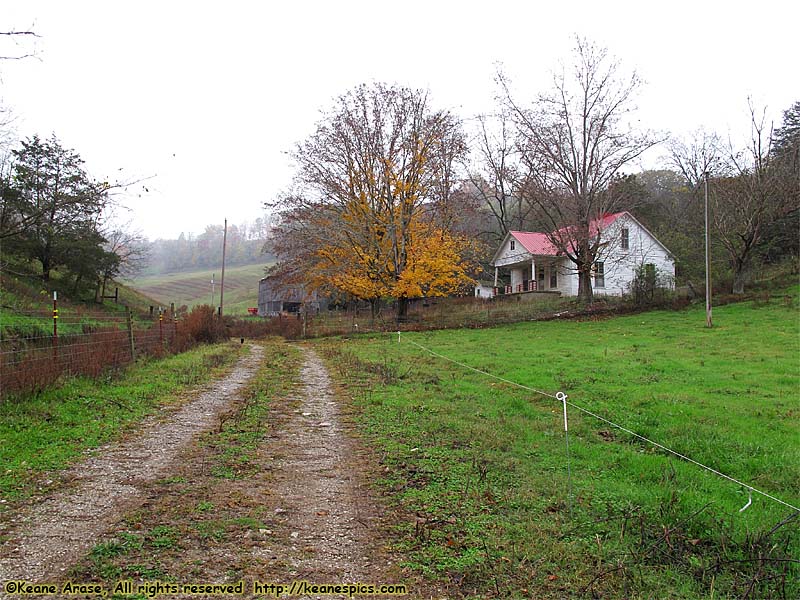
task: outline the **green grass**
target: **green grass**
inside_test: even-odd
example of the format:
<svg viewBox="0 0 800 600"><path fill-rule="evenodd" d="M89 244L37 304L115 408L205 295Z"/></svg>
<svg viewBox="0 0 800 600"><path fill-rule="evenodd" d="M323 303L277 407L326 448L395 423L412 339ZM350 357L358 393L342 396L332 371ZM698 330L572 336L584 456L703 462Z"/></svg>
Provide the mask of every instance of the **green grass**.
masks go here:
<svg viewBox="0 0 800 600"><path fill-rule="evenodd" d="M187 556L204 556L211 545L218 552L221 545L229 545L232 569L240 569L248 565L253 535L264 536L268 526L265 521L274 517L266 511L261 495L264 473L269 471L271 459L263 454L264 439L271 432L270 411L274 400L289 393L296 382L300 364L300 352L278 337L261 341L265 351L257 372L237 397L229 412L221 416L219 426L202 433L176 467L179 473L156 482L148 490L152 500L146 508L140 507L126 514L117 531L111 531L95 546L94 550L69 573L71 579L77 581L102 581L110 591L116 579L180 581L203 581L203 561L188 561ZM236 570L228 570L229 579L242 578ZM222 468L229 476L221 477L214 471ZM251 486L256 493L246 493Z"/></svg>
<svg viewBox="0 0 800 600"><path fill-rule="evenodd" d="M20 400L0 402L0 494L5 501L12 501L27 497L35 493L43 473L60 469L81 456L86 449L97 447L125 431L126 427L165 404L175 401L178 392L212 378L237 358L241 348L239 344L200 347L185 353L158 360L141 360L117 377L110 376L97 380L75 378L67 380L63 385Z"/></svg>
<svg viewBox="0 0 800 600"><path fill-rule="evenodd" d="M131 308L135 316L148 314L148 307L158 303L132 288L114 282L110 283L107 293L111 293L116 285L119 289L119 304L107 299L100 303L70 298L68 282L63 281L61 274L54 270L50 283L46 285L34 276L23 278L15 278L5 275L0 278L0 339L7 339L17 336L49 336L53 334L52 306L52 290L58 291L58 302L59 316L58 331L59 335L81 334L88 330L104 327L124 328L127 308Z"/></svg>
<svg viewBox="0 0 800 600"><path fill-rule="evenodd" d="M261 468L256 459L261 442L269 427L269 415L271 399L286 394L293 384L299 358L298 350L286 344L279 338L273 338L264 342L265 355L255 376L242 394L242 403L235 411L223 418L218 431L206 432L199 441L215 456L209 472L219 479L240 480L251 476Z"/></svg>
<svg viewBox="0 0 800 600"><path fill-rule="evenodd" d="M214 304L219 305L220 282L221 274L220 269L162 274L138 278L131 284L135 289L167 306L172 302L177 307L186 305L190 308L198 304L211 304L211 276L215 276L215 289ZM259 280L264 276L264 270L268 263L226 268L224 297L226 314L247 314L247 308L257 306Z"/></svg>
<svg viewBox="0 0 800 600"><path fill-rule="evenodd" d="M753 581L752 595L798 597L800 570L791 560L800 559L798 519L767 536L767 531L793 512L754 493L752 507L739 514L749 496L742 488L663 452L577 410L570 409L571 496L567 477L562 406L554 399L516 388L437 358L412 345L412 341L471 366L549 393L566 392L570 401L797 506L800 500L800 327L796 286L788 295L716 308L714 329L704 329L704 311L655 312L604 320L527 323L485 330L451 330L419 334L387 335L319 343L354 388L363 426L385 460L381 484L399 511L396 545L407 555L407 567L439 580L457 581L467 597L553 597L601 595L605 597L741 597Z"/></svg>

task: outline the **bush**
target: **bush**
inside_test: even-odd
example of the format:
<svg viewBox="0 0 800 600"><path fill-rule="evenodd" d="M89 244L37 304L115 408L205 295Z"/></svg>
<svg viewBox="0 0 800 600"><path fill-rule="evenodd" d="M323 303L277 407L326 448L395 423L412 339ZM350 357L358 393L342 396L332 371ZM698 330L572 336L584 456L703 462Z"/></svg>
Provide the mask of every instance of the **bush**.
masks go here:
<svg viewBox="0 0 800 600"><path fill-rule="evenodd" d="M214 343L228 339L228 333L224 323L216 317L214 309L208 305L199 305L194 307L180 322L174 344L173 351L182 352L200 343Z"/></svg>
<svg viewBox="0 0 800 600"><path fill-rule="evenodd" d="M637 267L633 280L627 285L627 298L635 307L662 305L671 300L673 284L672 278L652 264L642 264Z"/></svg>
<svg viewBox="0 0 800 600"><path fill-rule="evenodd" d="M227 322L228 330L230 337L235 338L242 338L257 339L272 336L279 336L288 339L299 339L302 335L302 320L295 317L280 316L265 319L261 318L231 319Z"/></svg>

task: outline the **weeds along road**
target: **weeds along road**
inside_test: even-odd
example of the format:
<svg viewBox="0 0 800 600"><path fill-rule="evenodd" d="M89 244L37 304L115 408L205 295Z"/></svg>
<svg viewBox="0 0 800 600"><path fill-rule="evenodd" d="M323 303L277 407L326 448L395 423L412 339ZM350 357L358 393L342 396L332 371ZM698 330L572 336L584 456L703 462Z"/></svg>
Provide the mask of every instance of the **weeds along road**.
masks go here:
<svg viewBox="0 0 800 600"><path fill-rule="evenodd" d="M69 483L65 489L57 491L23 514L17 515L6 543L0 547L0 581L23 579L34 582L57 579L95 544L98 537L107 530L127 511L144 501L143 486L162 477L172 468L177 457L198 433L213 427L244 384L253 376L263 356L263 348L252 344L249 354L241 358L229 375L208 385L192 400L185 404L164 423L163 416L149 418L142 422L138 433L122 443L109 445L98 450L93 457L72 467L64 477Z"/></svg>
<svg viewBox="0 0 800 600"><path fill-rule="evenodd" d="M252 346L250 354L239 361L230 375L211 384L166 420L146 420L131 440L100 449L94 457L70 469L67 486L17 518L5 546L0 547L0 582L18 579L34 582L100 582L110 591L117 580L222 583L244 581L247 598L254 582L328 584L391 583L394 559L386 552L380 511L368 483L369 459L357 442L352 422L340 405L335 388L321 359L312 348L275 342Z"/></svg>

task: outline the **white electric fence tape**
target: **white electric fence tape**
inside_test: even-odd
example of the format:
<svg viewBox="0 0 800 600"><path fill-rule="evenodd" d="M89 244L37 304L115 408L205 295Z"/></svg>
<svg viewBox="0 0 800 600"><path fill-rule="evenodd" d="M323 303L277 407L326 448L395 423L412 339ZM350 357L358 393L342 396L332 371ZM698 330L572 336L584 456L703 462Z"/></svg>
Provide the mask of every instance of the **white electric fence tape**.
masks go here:
<svg viewBox="0 0 800 600"><path fill-rule="evenodd" d="M434 351L412 340L405 339L407 342L434 356L485 376L531 392L555 399L563 403L564 409L564 416L565 434L567 430L567 419L566 410L568 405L577 410L595 418L636 438L690 463L743 487L748 490L749 498L747 503L739 512L746 510L752 504L752 493L754 492L758 494L795 511L800 512L800 508L756 488L697 461L683 454L650 439L593 412L571 402L567 401L567 396L561 392L553 394L536 389L492 374L455 360ZM398 344L400 341L400 332L398 332Z"/></svg>

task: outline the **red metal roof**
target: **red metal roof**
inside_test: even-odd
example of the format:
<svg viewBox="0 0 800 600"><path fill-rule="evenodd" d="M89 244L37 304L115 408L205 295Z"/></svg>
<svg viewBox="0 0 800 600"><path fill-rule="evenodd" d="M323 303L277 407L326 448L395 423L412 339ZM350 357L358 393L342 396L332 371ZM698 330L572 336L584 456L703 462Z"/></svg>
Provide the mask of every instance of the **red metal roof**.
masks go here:
<svg viewBox="0 0 800 600"><path fill-rule="evenodd" d="M558 250L550 241L547 233L533 232L510 231L509 233L531 254L535 255L556 256L559 254ZM594 220L590 225L590 235L595 236L599 231L601 232L606 229L612 224L621 216L627 213L623 212L604 215L601 219Z"/></svg>
<svg viewBox="0 0 800 600"><path fill-rule="evenodd" d="M536 255L545 255L554 256L558 255L558 250L553 246L545 233L510 231L509 233L517 240L521 243L524 248L530 253Z"/></svg>
<svg viewBox="0 0 800 600"><path fill-rule="evenodd" d="M604 215L601 219L593 221L590 226L590 230L593 235L597 232L598 224L600 231L603 231L616 221L619 217L626 213L626 211L615 213L608 213Z"/></svg>

